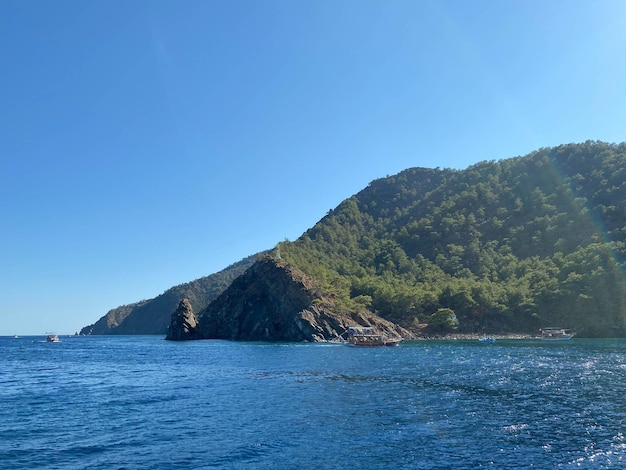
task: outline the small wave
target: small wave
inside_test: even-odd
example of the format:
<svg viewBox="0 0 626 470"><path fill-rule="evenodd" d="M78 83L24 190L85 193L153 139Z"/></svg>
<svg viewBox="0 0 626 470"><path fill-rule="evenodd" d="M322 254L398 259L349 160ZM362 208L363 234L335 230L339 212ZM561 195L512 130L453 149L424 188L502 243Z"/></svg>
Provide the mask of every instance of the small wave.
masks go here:
<svg viewBox="0 0 626 470"><path fill-rule="evenodd" d="M509 425L505 426L501 429L505 432L510 433L516 433L529 427L527 423L519 423L521 424Z"/></svg>

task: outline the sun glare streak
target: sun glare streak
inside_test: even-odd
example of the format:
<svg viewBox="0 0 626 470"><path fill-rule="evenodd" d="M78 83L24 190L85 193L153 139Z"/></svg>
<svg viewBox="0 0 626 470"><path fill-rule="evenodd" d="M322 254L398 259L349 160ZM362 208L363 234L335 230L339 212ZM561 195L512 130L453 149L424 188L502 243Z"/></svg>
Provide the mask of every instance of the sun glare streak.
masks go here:
<svg viewBox="0 0 626 470"><path fill-rule="evenodd" d="M606 267L610 270L610 275L615 281L615 285L626 285L626 267L620 261L618 253L615 247L615 243L610 237L607 229L597 211L593 208L588 200L580 195L572 183L572 179L568 177L565 171L559 163L558 159L549 155L549 170L552 174L557 184L562 184L566 189L569 200L573 210L584 218L584 224L590 227L593 233L592 239L588 245L598 250ZM613 300L622 304L615 307L620 311L625 311L626 307L626 299L622 296L617 296Z"/></svg>

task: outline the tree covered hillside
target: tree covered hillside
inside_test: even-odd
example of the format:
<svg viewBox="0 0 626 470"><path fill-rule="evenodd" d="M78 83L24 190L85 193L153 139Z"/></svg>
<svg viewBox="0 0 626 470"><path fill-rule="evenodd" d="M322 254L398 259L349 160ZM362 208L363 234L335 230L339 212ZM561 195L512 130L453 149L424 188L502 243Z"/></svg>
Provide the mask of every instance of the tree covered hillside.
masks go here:
<svg viewBox="0 0 626 470"><path fill-rule="evenodd" d="M626 144L610 144L593 141L537 150L528 156L496 161L484 161L463 170L412 168L390 177L379 179L329 213L296 241L280 243L280 256L320 281L320 288L336 297L337 308L351 313L366 309L418 332L439 332L455 330L462 332L534 332L542 326L562 326L575 329L580 336L626 336Z"/></svg>

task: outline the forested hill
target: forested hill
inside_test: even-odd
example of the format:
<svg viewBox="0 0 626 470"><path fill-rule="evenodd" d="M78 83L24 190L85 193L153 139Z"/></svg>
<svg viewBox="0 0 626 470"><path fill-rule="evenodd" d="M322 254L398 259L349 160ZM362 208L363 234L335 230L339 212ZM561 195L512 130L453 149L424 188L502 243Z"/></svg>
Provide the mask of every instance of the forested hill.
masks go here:
<svg viewBox="0 0 626 470"><path fill-rule="evenodd" d="M451 331L466 332L534 332L542 326L561 326L575 329L579 336L626 336L626 144L591 142L542 149L523 157L481 162L463 170L412 168L390 177L375 180L365 189L345 201L294 242L281 242L279 256L320 281L323 289L336 298L336 308L350 313L366 309L417 332Z"/></svg>
<svg viewBox="0 0 626 470"><path fill-rule="evenodd" d="M256 260L256 254L239 261L216 273L170 288L157 297L112 309L95 323L83 328L80 333L86 335L100 335L165 334L172 314L182 298L187 298L195 312L204 308L221 293Z"/></svg>
<svg viewBox="0 0 626 470"><path fill-rule="evenodd" d="M294 242L281 242L276 254L317 281L315 297L331 298L335 313L359 318L358 313L372 312L419 334L460 333L533 333L544 326L561 326L574 329L579 336L626 337L626 143L587 142L539 150L523 157L481 162L462 170L414 168L371 182L367 188L343 202ZM170 289L157 298L113 309L93 325L83 328L82 334L164 334L171 316L182 297L189 298L195 312L200 312L254 262L254 255L219 273Z"/></svg>

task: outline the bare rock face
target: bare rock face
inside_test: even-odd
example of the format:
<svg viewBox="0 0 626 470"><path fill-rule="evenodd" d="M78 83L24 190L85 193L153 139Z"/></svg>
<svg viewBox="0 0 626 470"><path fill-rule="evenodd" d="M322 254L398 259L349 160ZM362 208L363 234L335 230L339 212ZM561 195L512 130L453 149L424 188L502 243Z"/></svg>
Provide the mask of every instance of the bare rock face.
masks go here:
<svg viewBox="0 0 626 470"><path fill-rule="evenodd" d="M314 342L334 339L344 333L349 326L357 324L376 327L381 333L409 337L410 332L369 312L359 314L359 319L333 312L334 303L332 299L322 297L318 292L315 281L299 270L282 262L268 258L257 262L231 284L232 285L199 314L199 328L201 337L209 339L223 339L247 341L283 341L288 342L303 341Z"/></svg>
<svg viewBox="0 0 626 470"><path fill-rule="evenodd" d="M199 338L198 329L198 323L194 314L191 304L187 299L181 300L177 309L172 315L166 338L168 340L190 340Z"/></svg>

